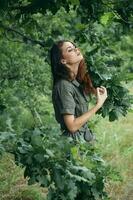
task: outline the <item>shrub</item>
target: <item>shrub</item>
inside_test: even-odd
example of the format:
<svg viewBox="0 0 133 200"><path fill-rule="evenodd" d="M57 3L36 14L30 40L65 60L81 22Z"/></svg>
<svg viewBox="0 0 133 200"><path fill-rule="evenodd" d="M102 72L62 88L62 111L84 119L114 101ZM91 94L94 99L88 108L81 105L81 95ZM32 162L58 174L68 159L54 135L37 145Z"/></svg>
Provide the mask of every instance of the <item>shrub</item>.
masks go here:
<svg viewBox="0 0 133 200"><path fill-rule="evenodd" d="M85 142L76 143L70 138L56 134L57 130L53 128L46 128L43 127L39 128L35 128L34 130L28 131L23 132L22 136L17 143L15 153L14 151L16 162L21 163L25 168L24 176L29 178L27 183L32 184L38 182L42 186L48 188L48 200L72 200L76 199L85 200L92 199L90 200L104 199L108 199L105 190L105 186L107 175L108 177L109 168L104 161L99 155L98 150L93 144L83 143Z"/></svg>

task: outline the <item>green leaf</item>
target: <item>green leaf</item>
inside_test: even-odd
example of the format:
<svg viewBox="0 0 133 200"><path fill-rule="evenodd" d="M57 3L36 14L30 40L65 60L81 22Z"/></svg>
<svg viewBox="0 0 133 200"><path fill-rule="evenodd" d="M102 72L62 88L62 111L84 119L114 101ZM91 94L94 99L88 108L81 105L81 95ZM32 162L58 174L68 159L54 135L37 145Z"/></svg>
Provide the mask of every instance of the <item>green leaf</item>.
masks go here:
<svg viewBox="0 0 133 200"><path fill-rule="evenodd" d="M43 144L42 137L43 136L37 135L33 135L31 138L31 144L34 146L39 147Z"/></svg>
<svg viewBox="0 0 133 200"><path fill-rule="evenodd" d="M80 5L80 1L78 0L67 0L69 4L70 3L73 5Z"/></svg>
<svg viewBox="0 0 133 200"><path fill-rule="evenodd" d="M39 154L35 154L34 157L35 158L37 162L41 163L44 162L45 159L44 154L38 153Z"/></svg>
<svg viewBox="0 0 133 200"><path fill-rule="evenodd" d="M84 178L81 176L74 174L72 174L68 169L66 172L70 178L74 178L75 180L80 182L81 181L88 183L90 183L90 181L88 179Z"/></svg>
<svg viewBox="0 0 133 200"><path fill-rule="evenodd" d="M118 119L118 112L115 110L113 110L109 112L109 121L113 121Z"/></svg>
<svg viewBox="0 0 133 200"><path fill-rule="evenodd" d="M54 157L54 154L52 150L48 149L46 149L46 153L51 157Z"/></svg>
<svg viewBox="0 0 133 200"><path fill-rule="evenodd" d="M110 24L114 16L112 12L106 12L108 13L103 13L105 14L101 16L100 20L101 24L106 25L110 22Z"/></svg>

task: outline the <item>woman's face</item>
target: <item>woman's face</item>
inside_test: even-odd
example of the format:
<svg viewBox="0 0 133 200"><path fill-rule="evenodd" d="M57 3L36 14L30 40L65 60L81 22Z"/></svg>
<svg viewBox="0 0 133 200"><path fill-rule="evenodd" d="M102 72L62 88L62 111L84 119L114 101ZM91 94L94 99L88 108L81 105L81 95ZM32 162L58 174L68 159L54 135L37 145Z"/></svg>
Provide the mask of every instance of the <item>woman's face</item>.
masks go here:
<svg viewBox="0 0 133 200"><path fill-rule="evenodd" d="M68 65L66 64L71 65L76 64L80 63L80 62L83 58L83 56L79 49L78 48L77 49L75 45L70 42L64 42L61 48L62 53L62 57L61 61L62 63Z"/></svg>

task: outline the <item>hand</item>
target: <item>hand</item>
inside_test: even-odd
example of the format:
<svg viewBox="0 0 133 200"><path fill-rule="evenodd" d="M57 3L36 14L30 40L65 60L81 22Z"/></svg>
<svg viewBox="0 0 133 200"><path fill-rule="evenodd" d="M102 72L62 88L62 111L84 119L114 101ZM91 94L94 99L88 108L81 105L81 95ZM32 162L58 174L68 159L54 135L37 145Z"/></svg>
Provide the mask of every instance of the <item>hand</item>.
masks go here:
<svg viewBox="0 0 133 200"><path fill-rule="evenodd" d="M105 87L101 86L102 87L99 87L95 90L97 90L97 105L100 109L101 108L105 101L107 97L107 91Z"/></svg>

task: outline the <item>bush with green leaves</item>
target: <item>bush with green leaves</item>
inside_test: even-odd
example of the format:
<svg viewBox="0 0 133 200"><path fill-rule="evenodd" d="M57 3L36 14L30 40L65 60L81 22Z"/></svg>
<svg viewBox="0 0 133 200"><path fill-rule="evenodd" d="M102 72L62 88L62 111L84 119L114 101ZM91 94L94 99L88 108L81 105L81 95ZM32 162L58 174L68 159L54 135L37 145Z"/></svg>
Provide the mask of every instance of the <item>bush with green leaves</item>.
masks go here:
<svg viewBox="0 0 133 200"><path fill-rule="evenodd" d="M0 132L0 159L1 157L2 156L4 152L8 152L13 153L15 146L15 145L17 141L17 139L16 134L15 134L11 132Z"/></svg>
<svg viewBox="0 0 133 200"><path fill-rule="evenodd" d="M77 200L86 200L90 199L94 200L103 199L108 199L106 194L105 189L106 180L109 174L109 168L102 158L99 155L99 153L94 144L84 142L76 143L70 138L57 134L58 130L53 127L49 128L40 127L30 131L23 132L22 137L18 141L15 152L14 151L16 161L19 165L21 163L25 169L24 176L28 178L28 183L33 184L37 182L42 186L48 188L48 192L47 199L52 200Z"/></svg>

